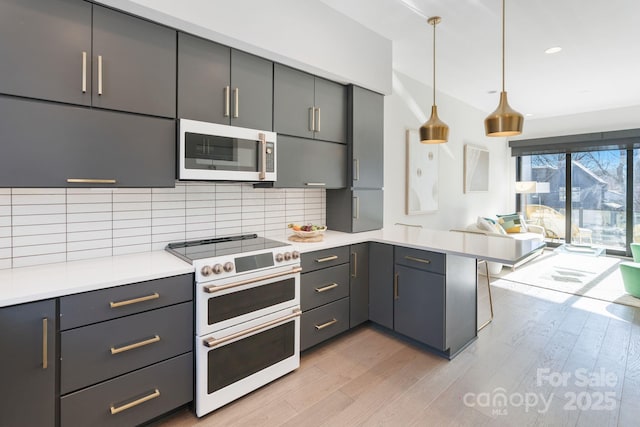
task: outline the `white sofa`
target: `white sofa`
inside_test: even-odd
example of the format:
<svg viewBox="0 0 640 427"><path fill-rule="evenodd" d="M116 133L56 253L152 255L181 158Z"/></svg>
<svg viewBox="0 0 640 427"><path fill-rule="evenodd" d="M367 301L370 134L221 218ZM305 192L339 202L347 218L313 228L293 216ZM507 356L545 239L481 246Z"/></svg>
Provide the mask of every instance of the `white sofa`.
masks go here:
<svg viewBox="0 0 640 427"><path fill-rule="evenodd" d="M527 223L525 232L507 233L502 228L495 220L493 226L487 223L486 218L478 217L478 221L468 226L464 229L455 229L451 231L481 234L489 236L522 240L538 240L544 243L545 235L545 231L544 227ZM543 247L540 250L536 251L526 258L513 265L509 265L513 271L517 267L540 255L543 251ZM488 262L489 274L494 275L498 274L502 270L503 264L494 262Z"/></svg>

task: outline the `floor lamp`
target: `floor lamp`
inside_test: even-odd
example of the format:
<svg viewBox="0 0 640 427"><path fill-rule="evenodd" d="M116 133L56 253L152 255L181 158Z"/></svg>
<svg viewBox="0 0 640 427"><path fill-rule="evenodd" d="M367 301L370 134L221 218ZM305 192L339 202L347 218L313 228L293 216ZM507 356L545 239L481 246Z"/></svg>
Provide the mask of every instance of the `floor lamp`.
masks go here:
<svg viewBox="0 0 640 427"><path fill-rule="evenodd" d="M522 194L522 201L523 199L522 207L522 211L525 221L527 216L526 205L527 205L526 194L539 193L550 193L550 185L548 182L526 181L517 181L515 184L515 190L516 194Z"/></svg>

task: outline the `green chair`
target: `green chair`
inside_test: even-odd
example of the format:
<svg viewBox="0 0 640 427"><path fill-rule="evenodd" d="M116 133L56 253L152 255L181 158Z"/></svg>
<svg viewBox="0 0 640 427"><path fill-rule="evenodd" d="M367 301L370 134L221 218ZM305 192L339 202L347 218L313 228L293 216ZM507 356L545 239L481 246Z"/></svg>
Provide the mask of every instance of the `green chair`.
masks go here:
<svg viewBox="0 0 640 427"><path fill-rule="evenodd" d="M640 243L631 243L630 245L633 258L634 262L639 263L640 263Z"/></svg>
<svg viewBox="0 0 640 427"><path fill-rule="evenodd" d="M621 262L620 265L620 271L622 276L624 287L626 292L635 297L640 298L640 262ZM640 256L640 247L638 253Z"/></svg>

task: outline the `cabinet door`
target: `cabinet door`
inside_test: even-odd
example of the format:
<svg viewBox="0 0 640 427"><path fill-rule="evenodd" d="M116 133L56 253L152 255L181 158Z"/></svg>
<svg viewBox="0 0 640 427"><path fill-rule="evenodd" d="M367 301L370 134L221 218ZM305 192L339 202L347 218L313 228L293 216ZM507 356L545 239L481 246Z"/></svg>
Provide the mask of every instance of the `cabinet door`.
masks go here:
<svg viewBox="0 0 640 427"><path fill-rule="evenodd" d="M0 309L0 374L2 378L0 393L1 408L0 413L0 426L54 426L56 393L55 380L55 334L56 328L55 301L49 300Z"/></svg>
<svg viewBox="0 0 640 427"><path fill-rule="evenodd" d="M309 138L313 138L312 121L314 102L314 76L279 64L274 64L274 76L273 129L276 133Z"/></svg>
<svg viewBox="0 0 640 427"><path fill-rule="evenodd" d="M383 223L383 190L353 190L353 232L357 232L380 229Z"/></svg>
<svg viewBox="0 0 640 427"><path fill-rule="evenodd" d="M369 319L374 322L393 330L393 317L394 303L393 296L394 264L393 260L394 252L394 246L385 244L372 242L369 245Z"/></svg>
<svg viewBox="0 0 640 427"><path fill-rule="evenodd" d="M357 188L383 188L383 145L384 97L374 92L352 85L351 92L352 136L351 140L352 144L352 187Z"/></svg>
<svg viewBox="0 0 640 427"><path fill-rule="evenodd" d="M340 84L316 77L315 80L315 106L317 110L315 119L316 125L314 134L314 138L332 142L343 143L347 143L347 88Z"/></svg>
<svg viewBox="0 0 640 427"><path fill-rule="evenodd" d="M3 0L0 4L0 71L0 93L78 104L90 105L91 100L91 81L90 77L91 49L91 4L83 1L67 0ZM83 51L86 56L86 92L82 91L83 61Z"/></svg>
<svg viewBox="0 0 640 427"><path fill-rule="evenodd" d="M97 107L175 118L176 90L176 32L169 28L102 7L94 5L93 12L93 105ZM99 83L101 73L102 88Z"/></svg>
<svg viewBox="0 0 640 427"><path fill-rule="evenodd" d="M344 188L346 184L346 162L347 150L345 145L279 135L277 143L277 165L278 177L273 186L283 188L311 188L315 187L328 188Z"/></svg>
<svg viewBox="0 0 640 427"><path fill-rule="evenodd" d="M69 184L66 179L111 179L117 181L109 186L123 187L166 187L175 185L175 121L150 117L39 102L15 98L0 98L0 140L6 142L0 146L0 185L4 187L42 187L105 186L98 184Z"/></svg>
<svg viewBox="0 0 640 427"><path fill-rule="evenodd" d="M394 327L395 331L440 350L444 350L444 329L445 281L444 276L411 268L396 264L395 268L394 315Z"/></svg>
<svg viewBox="0 0 640 427"><path fill-rule="evenodd" d="M230 48L184 33L178 33L178 118L184 118L222 124L229 124L231 107L230 68Z"/></svg>
<svg viewBox="0 0 640 427"><path fill-rule="evenodd" d="M369 243L359 243L361 244L351 245L351 260L350 267L351 271L350 278L350 328L369 320Z"/></svg>
<svg viewBox="0 0 640 427"><path fill-rule="evenodd" d="M271 130L273 126L273 62L236 50L231 50L231 57L231 125L263 130Z"/></svg>

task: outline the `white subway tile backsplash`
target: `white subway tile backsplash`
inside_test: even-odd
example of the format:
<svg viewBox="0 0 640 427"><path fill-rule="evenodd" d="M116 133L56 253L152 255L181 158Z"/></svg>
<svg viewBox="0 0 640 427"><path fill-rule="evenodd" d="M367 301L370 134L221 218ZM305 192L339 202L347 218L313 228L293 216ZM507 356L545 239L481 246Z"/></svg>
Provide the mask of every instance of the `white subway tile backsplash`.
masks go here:
<svg viewBox="0 0 640 427"><path fill-rule="evenodd" d="M325 216L326 198L324 189L254 189L251 184L229 183L179 183L173 188L145 189L100 189L80 188L58 189L0 189L0 268L7 268L162 249L170 242L244 233L255 233L269 237L284 239L289 233L287 223L323 222Z"/></svg>

